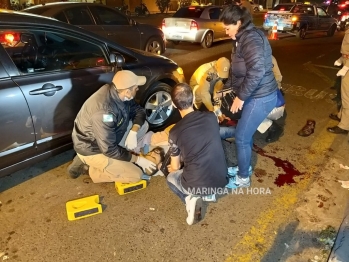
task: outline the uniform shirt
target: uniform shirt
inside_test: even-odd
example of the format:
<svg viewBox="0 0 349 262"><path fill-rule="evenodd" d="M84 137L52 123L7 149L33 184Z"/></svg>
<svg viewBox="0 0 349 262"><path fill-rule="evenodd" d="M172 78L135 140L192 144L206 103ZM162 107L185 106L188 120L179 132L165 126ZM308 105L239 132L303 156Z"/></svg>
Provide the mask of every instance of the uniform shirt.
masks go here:
<svg viewBox="0 0 349 262"><path fill-rule="evenodd" d="M206 112L194 111L184 116L170 131L169 138L171 156L177 156L181 155L184 163L183 172L181 178L181 184L186 190L194 194L193 191L200 195L206 195L213 194L215 189L224 187L227 183L227 167L225 157L219 132L219 127L216 116L211 112Z"/></svg>
<svg viewBox="0 0 349 262"><path fill-rule="evenodd" d="M191 78L189 83L193 90L195 97L195 103L198 104L203 103L210 112L214 110L212 103L212 95L216 93L217 91L221 90L223 86L223 82L221 80L215 81L219 78L217 74L216 67L216 61L211 61L213 62L206 63L200 66L194 73ZM211 82L213 82L216 81L214 85L213 90L211 90Z"/></svg>
<svg viewBox="0 0 349 262"><path fill-rule="evenodd" d="M349 55L349 30L348 28L345 32L344 39L343 37L341 48L341 54L345 55ZM342 57L341 59L342 59L343 66L345 66L349 67L349 59L347 58Z"/></svg>

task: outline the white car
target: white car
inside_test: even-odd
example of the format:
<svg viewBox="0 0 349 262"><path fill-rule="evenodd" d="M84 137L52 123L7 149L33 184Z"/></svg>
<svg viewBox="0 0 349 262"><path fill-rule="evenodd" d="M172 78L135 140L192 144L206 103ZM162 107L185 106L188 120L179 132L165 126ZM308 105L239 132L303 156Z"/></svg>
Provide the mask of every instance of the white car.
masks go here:
<svg viewBox="0 0 349 262"><path fill-rule="evenodd" d="M261 5L256 4L252 1L249 1L252 6L254 11L263 11L263 6Z"/></svg>

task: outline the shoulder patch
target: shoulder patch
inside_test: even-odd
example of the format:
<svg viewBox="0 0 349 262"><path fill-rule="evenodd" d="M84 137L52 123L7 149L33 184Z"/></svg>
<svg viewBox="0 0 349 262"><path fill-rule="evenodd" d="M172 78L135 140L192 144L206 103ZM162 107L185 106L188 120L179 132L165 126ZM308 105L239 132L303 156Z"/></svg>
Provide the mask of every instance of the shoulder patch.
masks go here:
<svg viewBox="0 0 349 262"><path fill-rule="evenodd" d="M113 122L113 115L111 114L103 114L103 122Z"/></svg>

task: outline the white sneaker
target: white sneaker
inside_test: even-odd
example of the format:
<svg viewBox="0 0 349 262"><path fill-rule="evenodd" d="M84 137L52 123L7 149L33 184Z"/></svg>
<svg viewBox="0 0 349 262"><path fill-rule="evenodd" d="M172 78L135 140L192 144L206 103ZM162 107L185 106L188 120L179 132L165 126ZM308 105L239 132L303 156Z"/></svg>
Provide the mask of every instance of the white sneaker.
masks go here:
<svg viewBox="0 0 349 262"><path fill-rule="evenodd" d="M200 221L201 219L202 200L202 198L197 196L190 195L185 198L186 205L186 209L188 214L188 216L186 220L188 225L192 225Z"/></svg>

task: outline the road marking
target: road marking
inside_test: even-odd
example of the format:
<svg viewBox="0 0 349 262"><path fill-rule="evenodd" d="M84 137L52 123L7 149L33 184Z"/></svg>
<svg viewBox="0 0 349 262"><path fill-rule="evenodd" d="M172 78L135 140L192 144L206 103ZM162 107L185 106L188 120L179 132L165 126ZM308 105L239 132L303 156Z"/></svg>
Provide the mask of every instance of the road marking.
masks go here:
<svg viewBox="0 0 349 262"><path fill-rule="evenodd" d="M332 87L334 84L334 78L333 80L329 78L319 70L309 61L310 62L308 62L302 65L307 69L305 70L307 70L315 74L319 77L325 82L331 85Z"/></svg>
<svg viewBox="0 0 349 262"><path fill-rule="evenodd" d="M294 207L304 190L306 190L313 180L313 175L322 170L322 166L316 166L320 163L323 163L325 156L324 152L331 146L336 136L328 132L325 127L321 132L311 146L308 152L305 156L306 161L310 166L302 179L294 185L290 186L285 186L283 192L275 199L273 201L265 211L261 212L256 222L237 244L233 248L230 255L226 260L226 262L243 262L260 261L272 246L277 236L274 234L275 224L279 230L281 225L285 223L290 215L294 211ZM329 125L335 122L330 120Z"/></svg>

